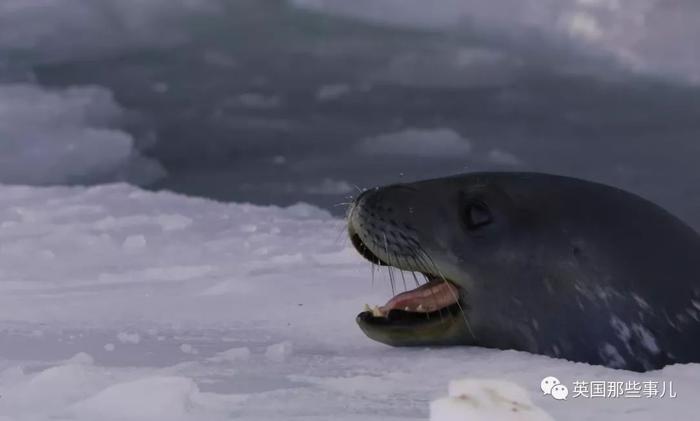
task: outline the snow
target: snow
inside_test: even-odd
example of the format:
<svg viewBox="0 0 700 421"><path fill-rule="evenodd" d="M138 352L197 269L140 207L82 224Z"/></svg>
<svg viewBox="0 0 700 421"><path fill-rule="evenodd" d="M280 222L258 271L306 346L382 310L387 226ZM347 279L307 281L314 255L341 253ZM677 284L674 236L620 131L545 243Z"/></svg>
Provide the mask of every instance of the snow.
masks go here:
<svg viewBox="0 0 700 421"><path fill-rule="evenodd" d="M273 362L281 363L285 361L292 353L292 344L288 341L268 346L265 352L265 357L269 360Z"/></svg>
<svg viewBox="0 0 700 421"><path fill-rule="evenodd" d="M122 184L84 188L0 186L0 419L15 420L271 420L400 420L455 419L460 410L475 411L453 400L463 392L487 402L485 379L497 380L496 395L532 406L531 419L540 419L536 407L558 420L623 420L692 419L697 411L695 397L700 389L699 365L672 366L660 371L642 374L577 364L524 353L473 348L425 349L394 349L368 340L353 321L364 303L384 303L391 295L387 274L378 275L372 287L370 268L347 242L343 222L314 207L301 204L286 208L221 203L163 193L148 192ZM672 382L677 398L574 398L574 381ZM540 382L553 375L569 388L569 398L560 401L540 391ZM145 239L137 250L123 248L126 239L138 237ZM473 379L452 384L448 399L443 398L446 385L454 379Z"/></svg>
<svg viewBox="0 0 700 421"><path fill-rule="evenodd" d="M527 392L521 387L513 383L496 380L470 379L451 382L449 388L449 396L435 401L431 403L431 421L454 421L458 420L485 421L554 421L547 413L533 404Z"/></svg>

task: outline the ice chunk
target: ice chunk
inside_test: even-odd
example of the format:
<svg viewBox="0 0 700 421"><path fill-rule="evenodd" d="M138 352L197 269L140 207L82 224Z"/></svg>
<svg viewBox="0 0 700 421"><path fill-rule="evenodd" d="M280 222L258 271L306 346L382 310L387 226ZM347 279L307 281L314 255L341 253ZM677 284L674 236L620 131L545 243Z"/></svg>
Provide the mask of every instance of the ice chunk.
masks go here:
<svg viewBox="0 0 700 421"><path fill-rule="evenodd" d="M125 332L122 332L118 333L117 338L121 343L130 344L137 344L139 343L141 339L139 334L134 332L135 333Z"/></svg>
<svg viewBox="0 0 700 421"><path fill-rule="evenodd" d="M123 243L123 248L128 251L135 251L141 249L145 247L147 242L145 237L142 235L133 235L126 238Z"/></svg>
<svg viewBox="0 0 700 421"><path fill-rule="evenodd" d="M183 344L181 344L180 348L181 352L185 353L186 354L191 354L193 355L198 354L198 350L192 345L187 343Z"/></svg>
<svg viewBox="0 0 700 421"><path fill-rule="evenodd" d="M199 394L198 386L191 379L182 377L149 377L133 381L114 384L91 397L75 404L73 408L81 417L91 417L95 419L149 419L153 420L178 418L188 414L193 406L193 397Z"/></svg>
<svg viewBox="0 0 700 421"><path fill-rule="evenodd" d="M217 362L222 362L226 361L228 362L243 361L247 361L250 357L251 353L249 348L245 347L239 347L237 348L232 348L222 352L218 353L213 357L212 356L209 360Z"/></svg>
<svg viewBox="0 0 700 421"><path fill-rule="evenodd" d="M292 353L292 342L287 341L272 345L271 345L266 348L265 357L271 361L280 363L285 361Z"/></svg>
<svg viewBox="0 0 700 421"><path fill-rule="evenodd" d="M461 421L465 420L476 421L553 421L552 417L532 403L526 391L514 383L500 380L478 379L468 379L451 382L449 386L449 396L432 402L430 406L431 421Z"/></svg>

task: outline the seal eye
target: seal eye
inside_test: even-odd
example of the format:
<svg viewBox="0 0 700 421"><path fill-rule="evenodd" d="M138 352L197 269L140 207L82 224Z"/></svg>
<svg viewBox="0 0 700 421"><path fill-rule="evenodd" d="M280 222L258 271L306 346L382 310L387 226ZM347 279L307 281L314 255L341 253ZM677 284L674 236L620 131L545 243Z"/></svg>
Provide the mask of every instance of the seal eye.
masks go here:
<svg viewBox="0 0 700 421"><path fill-rule="evenodd" d="M481 202L477 202L470 204L467 210L467 224L468 228L474 230L490 224L493 220L492 215L488 207L485 203Z"/></svg>

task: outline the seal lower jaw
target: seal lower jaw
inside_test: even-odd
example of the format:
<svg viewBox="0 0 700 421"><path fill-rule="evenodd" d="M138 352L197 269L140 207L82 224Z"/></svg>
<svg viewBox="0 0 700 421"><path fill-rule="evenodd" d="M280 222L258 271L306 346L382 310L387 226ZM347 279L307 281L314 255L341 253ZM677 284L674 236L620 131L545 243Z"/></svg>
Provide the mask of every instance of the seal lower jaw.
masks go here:
<svg viewBox="0 0 700 421"><path fill-rule="evenodd" d="M411 312L395 309L388 312L386 316L376 317L369 311L362 312L357 316L356 321L363 332L371 339L384 344L398 347L468 345L473 344L472 336L467 325L461 309L457 303L434 312L428 313Z"/></svg>

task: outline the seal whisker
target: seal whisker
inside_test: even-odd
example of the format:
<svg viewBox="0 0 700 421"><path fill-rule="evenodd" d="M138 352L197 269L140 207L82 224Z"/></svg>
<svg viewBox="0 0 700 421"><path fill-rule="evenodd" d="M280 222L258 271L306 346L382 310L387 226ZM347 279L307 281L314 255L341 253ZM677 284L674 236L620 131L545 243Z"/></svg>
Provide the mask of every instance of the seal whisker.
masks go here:
<svg viewBox="0 0 700 421"><path fill-rule="evenodd" d="M414 271L411 271L411 274L415 282L417 287L421 287L419 286L421 285Z"/></svg>
<svg viewBox="0 0 700 421"><path fill-rule="evenodd" d="M391 266L387 266L388 273L389 275L392 293L392 295L396 295L395 286L394 275Z"/></svg>
<svg viewBox="0 0 700 421"><path fill-rule="evenodd" d="M401 276L404 288L404 291L408 291L406 281L403 270L399 267L398 268L399 272ZM399 256L395 253L394 252L394 257L396 260L397 261L399 260Z"/></svg>
<svg viewBox="0 0 700 421"><path fill-rule="evenodd" d="M394 280L392 268L393 265L390 253L389 254L388 243L386 233L381 233L383 234L385 249L386 256L388 265L387 268L389 275L391 286L393 296L394 295L396 295L395 289L395 285Z"/></svg>
<svg viewBox="0 0 700 421"><path fill-rule="evenodd" d="M476 337L467 318L466 314L459 301L459 298L450 287L448 289L455 299L458 307L462 315L471 336L476 340ZM429 260L432 264L435 269L438 273L437 274L447 285L449 282L437 266L434 261L427 252L424 248L420 247L422 252Z"/></svg>

